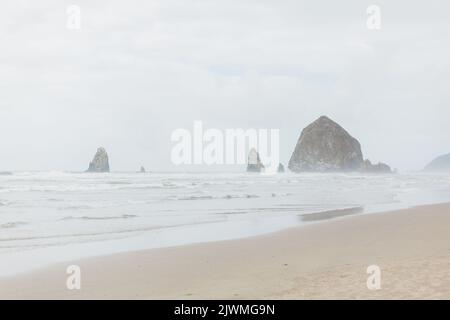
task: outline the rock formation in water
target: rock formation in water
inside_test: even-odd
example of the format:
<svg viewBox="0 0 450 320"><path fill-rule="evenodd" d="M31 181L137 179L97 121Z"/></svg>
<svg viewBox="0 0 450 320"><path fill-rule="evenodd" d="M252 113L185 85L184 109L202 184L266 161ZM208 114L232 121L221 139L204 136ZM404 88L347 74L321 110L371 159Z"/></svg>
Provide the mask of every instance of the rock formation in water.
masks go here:
<svg viewBox="0 0 450 320"><path fill-rule="evenodd" d="M366 159L363 164L361 171L371 173L392 173L391 167L384 163L372 164L371 161Z"/></svg>
<svg viewBox="0 0 450 320"><path fill-rule="evenodd" d="M145 167L141 166L140 171L140 173L145 173L146 172Z"/></svg>
<svg viewBox="0 0 450 320"><path fill-rule="evenodd" d="M428 164L424 169L425 171L432 172L450 172L450 154L446 154L438 157Z"/></svg>
<svg viewBox="0 0 450 320"><path fill-rule="evenodd" d="M105 149L101 147L99 148L98 148L93 160L90 163L87 172L108 172L110 171L108 155Z"/></svg>
<svg viewBox="0 0 450 320"><path fill-rule="evenodd" d="M339 125L327 117L322 116L303 130L292 155L288 166L290 170L295 172L308 171L317 171L321 172L330 171L354 171L359 169L363 163L363 158L360 143Z"/></svg>
<svg viewBox="0 0 450 320"><path fill-rule="evenodd" d="M288 165L289 169L294 172L332 172L353 171L376 172L390 172L389 166L381 163L373 166L369 160L364 161L360 143L338 124L325 116L322 116L303 130Z"/></svg>
<svg viewBox="0 0 450 320"><path fill-rule="evenodd" d="M278 173L284 173L285 171L284 165L281 163L279 163L278 170L277 168Z"/></svg>
<svg viewBox="0 0 450 320"><path fill-rule="evenodd" d="M259 172L264 171L265 167L264 166L261 162L259 154L254 148L252 148L249 153L248 158L247 172Z"/></svg>

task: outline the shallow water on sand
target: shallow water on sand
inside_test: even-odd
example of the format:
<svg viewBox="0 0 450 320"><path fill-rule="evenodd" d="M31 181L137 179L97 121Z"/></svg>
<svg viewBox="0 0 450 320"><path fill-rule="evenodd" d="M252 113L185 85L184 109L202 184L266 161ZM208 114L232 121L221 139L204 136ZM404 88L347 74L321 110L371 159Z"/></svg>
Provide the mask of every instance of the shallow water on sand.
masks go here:
<svg viewBox="0 0 450 320"><path fill-rule="evenodd" d="M125 251L245 237L274 231L298 225L351 214L383 211L417 205L450 201L450 175L410 174L375 175L347 174L291 174L267 175L227 173L126 173L92 174L56 172L19 172L0 176L0 275L12 274L54 262ZM309 214L325 211L329 213L314 216Z"/></svg>

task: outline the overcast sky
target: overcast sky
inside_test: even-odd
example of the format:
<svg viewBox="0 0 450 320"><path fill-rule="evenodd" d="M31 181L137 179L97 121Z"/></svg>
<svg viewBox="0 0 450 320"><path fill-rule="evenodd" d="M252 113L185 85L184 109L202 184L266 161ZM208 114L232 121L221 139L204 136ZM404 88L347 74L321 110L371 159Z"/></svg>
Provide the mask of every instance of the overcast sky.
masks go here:
<svg viewBox="0 0 450 320"><path fill-rule="evenodd" d="M137 170L142 164L149 170L173 170L170 159L172 131L178 128L192 129L194 120L202 120L206 128L280 128L282 162L287 163L302 129L321 115L327 115L340 124L361 142L364 156L375 162L382 161L402 170L418 170L437 155L450 152L450 25L448 1L379 1L221 0L112 0L104 1L82 0L63 1L59 0L21 1L2 3L0 17L0 170L86 170L98 146L104 146L110 155L112 170ZM366 9L372 3L381 7L381 30L368 30ZM67 7L72 4L81 7L81 30L67 29Z"/></svg>

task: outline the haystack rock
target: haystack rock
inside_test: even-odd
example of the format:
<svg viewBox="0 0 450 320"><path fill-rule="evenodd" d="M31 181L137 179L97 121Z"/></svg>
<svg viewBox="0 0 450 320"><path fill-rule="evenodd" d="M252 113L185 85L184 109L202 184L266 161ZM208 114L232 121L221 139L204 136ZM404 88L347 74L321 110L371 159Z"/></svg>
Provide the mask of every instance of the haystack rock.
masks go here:
<svg viewBox="0 0 450 320"><path fill-rule="evenodd" d="M89 165L89 170L88 168L87 172L108 172L110 171L108 155L105 149L101 147L99 148L98 148L93 160L92 161Z"/></svg>
<svg viewBox="0 0 450 320"><path fill-rule="evenodd" d="M284 173L285 171L284 165L281 163L279 163L278 170L277 168L278 173Z"/></svg>
<svg viewBox="0 0 450 320"><path fill-rule="evenodd" d="M294 172L332 172L353 171L376 172L387 172L388 166L384 164L372 165L369 160L364 161L360 143L338 124L325 116L322 116L303 130L288 165L289 169Z"/></svg>
<svg viewBox="0 0 450 320"><path fill-rule="evenodd" d="M327 117L323 115L303 130L292 155L288 166L290 170L295 172L310 171L317 171L321 172L332 171L354 171L359 169L363 163L363 158L360 143L339 125Z"/></svg>
<svg viewBox="0 0 450 320"><path fill-rule="evenodd" d="M261 162L259 154L254 148L252 148L249 153L248 157L248 161L247 172L259 172L263 171L265 167L264 166Z"/></svg>
<svg viewBox="0 0 450 320"><path fill-rule="evenodd" d="M431 162L426 166L424 170L426 171L433 172L450 172L450 154L446 154L438 157Z"/></svg>
<svg viewBox="0 0 450 320"><path fill-rule="evenodd" d="M146 171L145 167L141 166L140 171L141 173L145 173Z"/></svg>

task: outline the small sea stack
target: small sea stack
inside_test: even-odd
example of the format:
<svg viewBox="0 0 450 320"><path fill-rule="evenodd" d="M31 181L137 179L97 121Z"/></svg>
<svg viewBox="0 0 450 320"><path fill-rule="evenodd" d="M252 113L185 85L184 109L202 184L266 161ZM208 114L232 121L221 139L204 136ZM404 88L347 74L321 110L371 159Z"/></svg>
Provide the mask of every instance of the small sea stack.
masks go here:
<svg viewBox="0 0 450 320"><path fill-rule="evenodd" d="M85 172L100 172L98 173L105 172L110 172L109 160L108 155L105 149L106 148L101 147L99 148L98 148L96 153L92 161L90 162L88 170Z"/></svg>
<svg viewBox="0 0 450 320"><path fill-rule="evenodd" d="M280 162L277 170L278 173L284 173L285 171L284 165L281 163Z"/></svg>
<svg viewBox="0 0 450 320"><path fill-rule="evenodd" d="M140 169L139 173L140 172L141 173L145 173L146 171L145 167L141 166Z"/></svg>
<svg viewBox="0 0 450 320"><path fill-rule="evenodd" d="M380 162L376 164L372 164L371 161L366 159L363 164L361 171L369 173L391 173L393 172L389 165L388 165L384 163Z"/></svg>
<svg viewBox="0 0 450 320"><path fill-rule="evenodd" d="M264 171L265 168L260 159L259 153L253 148L249 151L248 159L247 172L260 172Z"/></svg>

